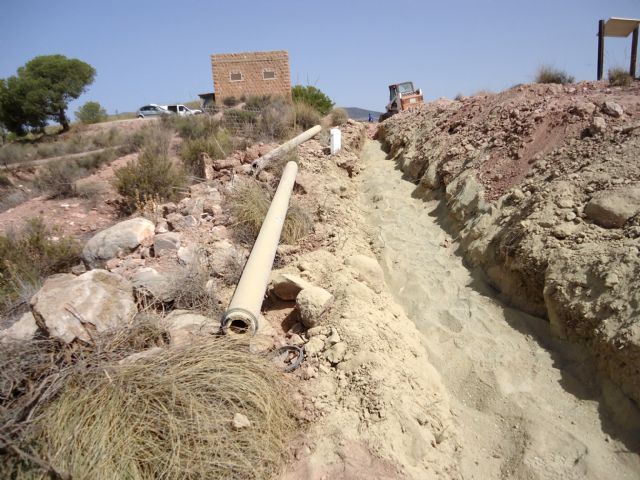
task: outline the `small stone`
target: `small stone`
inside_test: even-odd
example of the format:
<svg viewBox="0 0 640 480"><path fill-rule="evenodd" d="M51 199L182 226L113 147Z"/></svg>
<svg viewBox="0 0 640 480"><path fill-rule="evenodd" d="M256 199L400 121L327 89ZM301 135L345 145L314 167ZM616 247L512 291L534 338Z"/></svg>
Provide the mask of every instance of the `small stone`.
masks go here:
<svg viewBox="0 0 640 480"><path fill-rule="evenodd" d="M17 340L31 340L35 335L38 329L34 316L31 312L27 312L22 315L18 321L8 328L0 331L0 343L4 343Z"/></svg>
<svg viewBox="0 0 640 480"><path fill-rule="evenodd" d="M75 275L80 275L86 272L87 270L84 264L82 262L76 265L71 268L71 273L73 273Z"/></svg>
<svg viewBox="0 0 640 480"><path fill-rule="evenodd" d="M301 336L297 334L294 334L290 336L289 340L290 344L298 346L304 344L304 341Z"/></svg>
<svg viewBox="0 0 640 480"><path fill-rule="evenodd" d="M235 413L232 423L234 429L238 430L241 429L246 428L251 426L251 423L248 418L244 415L240 413Z"/></svg>
<svg viewBox="0 0 640 480"><path fill-rule="evenodd" d="M343 342L339 342L334 345L325 352L325 357L330 363L335 364L340 363L344 358L347 349L347 345Z"/></svg>
<svg viewBox="0 0 640 480"><path fill-rule="evenodd" d="M308 366L302 370L302 375L303 379L308 380L317 376L317 372L315 368L312 366Z"/></svg>
<svg viewBox="0 0 640 480"><path fill-rule="evenodd" d="M341 339L337 332L334 331L331 335L327 338L326 343L330 346L340 342L342 340Z"/></svg>
<svg viewBox="0 0 640 480"><path fill-rule="evenodd" d="M324 326L317 326L307 330L306 334L308 338L310 338L319 335L327 335L325 334L329 332L328 327Z"/></svg>
<svg viewBox="0 0 640 480"><path fill-rule="evenodd" d="M604 118L600 116L595 116L590 125L589 130L592 135L601 134L605 132L607 128L606 122Z"/></svg>
<svg viewBox="0 0 640 480"><path fill-rule="evenodd" d="M156 257L159 257L176 251L180 248L181 244L181 237L179 233L175 232L169 232L165 233L159 234L154 237L154 253Z"/></svg>
<svg viewBox="0 0 640 480"><path fill-rule="evenodd" d="M304 348L307 355L314 355L319 353L323 350L325 345L324 341L321 337L317 336L312 338L306 343Z"/></svg>
<svg viewBox="0 0 640 480"><path fill-rule="evenodd" d="M572 221L576 218L576 214L573 212L569 212L565 215L565 219L568 221Z"/></svg>
<svg viewBox="0 0 640 480"><path fill-rule="evenodd" d="M194 249L191 247L186 247L182 246L178 249L177 253L179 261L186 266L194 262L195 256Z"/></svg>
<svg viewBox="0 0 640 480"><path fill-rule="evenodd" d="M198 220L194 216L190 215L184 216L178 213L171 213L166 217L169 224L173 230L180 232L196 226L198 225Z"/></svg>
<svg viewBox="0 0 640 480"><path fill-rule="evenodd" d="M169 227L167 222L164 220L160 220L162 221L159 221L155 228L155 232L156 234L160 234L165 233L169 231Z"/></svg>
<svg viewBox="0 0 640 480"><path fill-rule="evenodd" d="M313 286L308 282L296 275L285 273L277 273L272 277L271 284L271 290L276 296L282 300L289 301L295 300L299 292L305 288Z"/></svg>
<svg viewBox="0 0 640 480"><path fill-rule="evenodd" d="M325 289L315 286L311 286L300 291L296 298L296 305L300 313L301 320L304 325L308 327L315 327L319 322L323 313L330 307L334 300L334 296Z"/></svg>

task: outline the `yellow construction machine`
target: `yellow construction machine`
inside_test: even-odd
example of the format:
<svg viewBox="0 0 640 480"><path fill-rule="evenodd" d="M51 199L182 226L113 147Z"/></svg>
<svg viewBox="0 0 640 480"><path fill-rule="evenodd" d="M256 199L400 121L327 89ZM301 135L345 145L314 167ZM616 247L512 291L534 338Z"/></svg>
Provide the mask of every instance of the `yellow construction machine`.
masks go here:
<svg viewBox="0 0 640 480"><path fill-rule="evenodd" d="M419 107L424 104L424 100L421 90L414 88L413 82L404 82L390 85L389 84L390 100L386 107L386 112L380 116L380 122L401 111Z"/></svg>

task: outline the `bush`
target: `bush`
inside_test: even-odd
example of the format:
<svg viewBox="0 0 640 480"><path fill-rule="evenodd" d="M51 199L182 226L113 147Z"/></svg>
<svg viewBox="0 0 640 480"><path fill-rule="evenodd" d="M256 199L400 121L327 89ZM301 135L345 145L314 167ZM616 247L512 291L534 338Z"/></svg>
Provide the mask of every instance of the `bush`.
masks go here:
<svg viewBox="0 0 640 480"><path fill-rule="evenodd" d="M622 68L613 68L608 71L608 78L610 86L622 86L627 87L631 85L633 78L629 73L629 72Z"/></svg>
<svg viewBox="0 0 640 480"><path fill-rule="evenodd" d="M169 348L162 342L163 330L147 326L141 335L137 324L117 335L118 342L101 341L99 346L84 346L81 360L71 349L44 342L26 358L16 352L31 346L12 346L12 358L26 359L25 376L4 352L0 357L0 365L10 368L14 378L2 384L24 386L21 392L9 391L14 396L23 396L21 404L27 403L25 418L31 407L36 413L21 436L12 435L18 450L32 453L22 458L8 448L0 467L2 478L13 478L136 479L142 480L215 478L244 480L276 478L286 465L291 439L297 437L296 408L289 395L282 394L291 387L269 356L250 353L246 342L225 338L198 339L178 348ZM118 358L158 346L153 355L119 363ZM234 428L232 421L237 413L250 420L250 428Z"/></svg>
<svg viewBox="0 0 640 480"><path fill-rule="evenodd" d="M537 83L552 84L567 84L574 83L574 77L561 70L560 70L548 65L542 65L538 70L536 74L535 81Z"/></svg>
<svg viewBox="0 0 640 480"><path fill-rule="evenodd" d="M350 118L346 110L342 108L334 108L331 112L330 116L331 126L338 126L346 122Z"/></svg>
<svg viewBox="0 0 640 480"><path fill-rule="evenodd" d="M317 88L313 86L305 86L297 85L292 88L292 97L294 102L303 102L315 108L320 114L325 115L331 110L334 104L329 97Z"/></svg>
<svg viewBox="0 0 640 480"><path fill-rule="evenodd" d="M162 117L161 122L168 129L174 130L184 139L192 139L203 138L216 133L220 128L220 122L207 115L196 115L194 116L168 116Z"/></svg>
<svg viewBox="0 0 640 480"><path fill-rule="evenodd" d="M182 188L186 185L186 173L182 168L174 164L166 152L158 154L151 149L145 149L139 156L138 161L131 161L125 166L115 171L115 177L114 185L117 191L123 198L120 203L121 210L125 214L130 214L136 211L141 202L151 199L156 199L160 201L175 200L177 196L177 189Z"/></svg>
<svg viewBox="0 0 640 480"><path fill-rule="evenodd" d="M226 110L223 115L222 122L225 126L232 128L236 128L245 125L253 125L257 124L258 120L258 114L255 112L246 110L238 109L232 110Z"/></svg>
<svg viewBox="0 0 640 480"><path fill-rule="evenodd" d="M235 96L227 96L229 97L225 97L223 101L223 104L228 107L232 107L238 104L239 102L236 98Z"/></svg>
<svg viewBox="0 0 640 480"><path fill-rule="evenodd" d="M291 134L294 124L294 113L291 103L285 99L281 98L275 98L262 110L255 134L255 140L280 141L288 139Z"/></svg>
<svg viewBox="0 0 640 480"><path fill-rule="evenodd" d="M188 170L192 175L201 176L201 154L205 153L213 159L220 159L224 158L231 152L232 148L231 138L225 131L221 130L204 138L197 138L184 141L181 150L181 157Z"/></svg>
<svg viewBox="0 0 640 480"><path fill-rule="evenodd" d="M93 124L101 122L106 121L108 116L106 110L97 102L92 101L88 101L78 109L75 113L77 120L84 124Z"/></svg>
<svg viewBox="0 0 640 480"><path fill-rule="evenodd" d="M245 104L244 108L255 110L262 110L272 102L272 99L270 95L261 95L256 96L250 96L245 100Z"/></svg>
<svg viewBox="0 0 640 480"><path fill-rule="evenodd" d="M234 219L234 232L238 239L250 244L257 237L270 204L271 197L267 191L255 182L247 182L227 197L227 206ZM297 240L308 234L312 226L311 219L306 213L296 202L292 197L285 221L281 237L282 241L288 244L295 244Z"/></svg>
<svg viewBox="0 0 640 480"><path fill-rule="evenodd" d="M306 130L314 126L319 124L321 120L321 116L316 109L308 104L301 102L295 102L294 105L295 120L296 124Z"/></svg>
<svg viewBox="0 0 640 480"><path fill-rule="evenodd" d="M34 180L34 186L40 191L48 195L52 198L67 198L76 195L75 181L82 176L83 170L75 162L71 161L60 160L46 165Z"/></svg>
<svg viewBox="0 0 640 480"><path fill-rule="evenodd" d="M73 238L61 236L59 232L47 228L41 219L30 219L20 232L6 235L0 235L0 312L5 314L27 305L32 295L46 276L64 271L79 261L80 246Z"/></svg>

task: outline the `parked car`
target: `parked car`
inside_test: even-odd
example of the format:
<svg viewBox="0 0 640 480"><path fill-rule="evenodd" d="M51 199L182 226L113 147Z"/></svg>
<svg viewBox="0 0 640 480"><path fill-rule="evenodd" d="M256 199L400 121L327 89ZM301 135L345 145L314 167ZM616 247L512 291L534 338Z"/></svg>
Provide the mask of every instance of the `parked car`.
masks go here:
<svg viewBox="0 0 640 480"><path fill-rule="evenodd" d="M196 109L191 109L183 105L180 104L176 105L172 105L162 106L170 112L176 114L180 116L186 116L195 115L203 113L202 110Z"/></svg>
<svg viewBox="0 0 640 480"><path fill-rule="evenodd" d="M159 105L154 104L150 104L140 108L137 112L137 118L143 118L168 115L172 113L164 107Z"/></svg>

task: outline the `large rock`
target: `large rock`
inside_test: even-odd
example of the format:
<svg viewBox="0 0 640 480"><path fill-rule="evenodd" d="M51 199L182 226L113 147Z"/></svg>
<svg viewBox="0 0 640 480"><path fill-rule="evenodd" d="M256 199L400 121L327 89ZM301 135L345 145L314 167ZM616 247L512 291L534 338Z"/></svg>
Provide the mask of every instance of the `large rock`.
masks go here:
<svg viewBox="0 0 640 480"><path fill-rule="evenodd" d="M154 223L144 218L138 217L121 222L94 235L86 244L82 252L83 258L87 264L93 267L99 266L106 261L115 257L122 253L127 253L134 249L149 237L153 237L155 231L155 227Z"/></svg>
<svg viewBox="0 0 640 480"><path fill-rule="evenodd" d="M618 104L614 102L610 101L605 101L602 107L603 113L617 118L622 116L624 111L622 107Z"/></svg>
<svg viewBox="0 0 640 480"><path fill-rule="evenodd" d="M308 282L297 275L286 273L275 273L271 280L271 290L276 296L282 300L289 301L295 300L299 292L304 289L313 286Z"/></svg>
<svg viewBox="0 0 640 480"><path fill-rule="evenodd" d="M154 255L157 257L170 253L175 252L180 248L181 244L181 237L179 233L173 232L169 232L165 233L159 234L154 237Z"/></svg>
<svg viewBox="0 0 640 480"><path fill-rule="evenodd" d="M162 326L167 330L172 346L180 346L190 343L195 337L200 336L214 334L220 330L220 321L188 310L174 310L162 320Z"/></svg>
<svg viewBox="0 0 640 480"><path fill-rule="evenodd" d="M4 330L0 331L0 343L5 343L10 341L31 340L36 334L38 327L32 312L27 312L21 316L21 318L10 327Z"/></svg>
<svg viewBox="0 0 640 480"><path fill-rule="evenodd" d="M324 289L316 286L311 286L300 291L296 298L296 305L300 313L301 320L304 325L309 328L316 326L319 322L323 313L333 304L334 297L331 293Z"/></svg>
<svg viewBox="0 0 640 480"><path fill-rule="evenodd" d="M637 187L624 190L616 191L601 192L593 197L585 206L584 212L588 217L596 223L607 228L621 228L632 217L636 215L640 212L640 188Z"/></svg>
<svg viewBox="0 0 640 480"><path fill-rule="evenodd" d="M198 225L198 220L192 215L183 215L179 213L172 213L166 216L167 221L173 230L180 232L185 231Z"/></svg>
<svg viewBox="0 0 640 480"><path fill-rule="evenodd" d="M357 254L346 259L345 264L352 267L357 273L360 280L371 288L377 293L381 293L384 283L384 274L382 269L376 259L365 255Z"/></svg>
<svg viewBox="0 0 640 480"><path fill-rule="evenodd" d="M68 343L78 339L89 342L93 333L107 331L131 320L137 311L131 283L121 276L104 270L96 269L77 276L70 274L60 274L49 277L41 288L31 300L31 308L37 323L49 336Z"/></svg>
<svg viewBox="0 0 640 480"><path fill-rule="evenodd" d="M146 267L138 270L133 276L131 281L135 290L144 295L149 296L162 302L168 302L173 300L173 282L170 276L160 273L152 267Z"/></svg>

